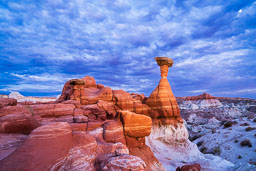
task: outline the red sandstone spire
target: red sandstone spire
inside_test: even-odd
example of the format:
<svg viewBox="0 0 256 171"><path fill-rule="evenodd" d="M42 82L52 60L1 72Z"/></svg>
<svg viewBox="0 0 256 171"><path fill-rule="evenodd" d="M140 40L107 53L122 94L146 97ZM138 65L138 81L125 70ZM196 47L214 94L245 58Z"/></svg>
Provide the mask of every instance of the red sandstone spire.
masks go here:
<svg viewBox="0 0 256 171"><path fill-rule="evenodd" d="M152 110L151 115L152 118L159 119L169 118L173 119L177 120L176 119L180 118L180 111L178 105L174 96L170 85L167 79L168 72L169 66L170 68L173 64L173 60L167 57L156 57L155 59L159 66L160 66L161 74L161 79L158 85L154 91L153 91L149 97L146 102L146 104L150 106Z"/></svg>

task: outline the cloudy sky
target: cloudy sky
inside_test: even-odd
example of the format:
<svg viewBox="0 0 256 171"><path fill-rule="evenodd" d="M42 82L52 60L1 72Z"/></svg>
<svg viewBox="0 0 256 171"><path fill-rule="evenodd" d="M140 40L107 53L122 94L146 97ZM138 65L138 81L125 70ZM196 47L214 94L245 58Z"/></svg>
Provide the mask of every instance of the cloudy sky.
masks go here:
<svg viewBox="0 0 256 171"><path fill-rule="evenodd" d="M97 82L116 89L123 89L129 92L143 93L148 96L158 84L160 77L159 68L154 60L154 56L166 56L174 59L174 65L169 71L168 79L176 96L183 96L196 95L207 92L215 96L244 97L256 98L256 1L245 0L138 0L29 0L0 0L0 94L8 94L13 91L18 91L24 95L43 96L54 96L60 94L64 83L68 80L74 78L81 78L86 75L93 76Z"/></svg>

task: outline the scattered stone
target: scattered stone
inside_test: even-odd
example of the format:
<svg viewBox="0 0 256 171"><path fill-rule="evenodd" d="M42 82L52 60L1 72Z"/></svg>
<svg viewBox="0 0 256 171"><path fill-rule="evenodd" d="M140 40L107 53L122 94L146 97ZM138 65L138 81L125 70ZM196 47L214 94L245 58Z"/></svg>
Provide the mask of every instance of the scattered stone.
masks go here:
<svg viewBox="0 0 256 171"><path fill-rule="evenodd" d="M243 146L245 146L252 147L252 145L250 141L251 140L246 139L246 140L241 141L240 145Z"/></svg>
<svg viewBox="0 0 256 171"><path fill-rule="evenodd" d="M249 131L255 130L256 128L256 127L248 127L244 130L248 132Z"/></svg>
<svg viewBox="0 0 256 171"><path fill-rule="evenodd" d="M240 126L249 126L249 123L242 123L244 124L240 124Z"/></svg>
<svg viewBox="0 0 256 171"><path fill-rule="evenodd" d="M185 165L180 168L179 166L176 170L177 171L200 171L201 169L201 168L200 164L194 163L196 164L189 165Z"/></svg>

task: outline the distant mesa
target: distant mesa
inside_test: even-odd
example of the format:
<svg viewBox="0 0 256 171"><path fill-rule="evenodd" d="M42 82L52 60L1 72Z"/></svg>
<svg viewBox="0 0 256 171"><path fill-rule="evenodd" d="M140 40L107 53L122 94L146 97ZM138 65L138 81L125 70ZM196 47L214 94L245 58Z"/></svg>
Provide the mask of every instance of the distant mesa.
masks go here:
<svg viewBox="0 0 256 171"><path fill-rule="evenodd" d="M177 99L188 100L204 100L217 99L217 98L207 93L203 93L203 94L196 96L192 96L180 97L176 97Z"/></svg>

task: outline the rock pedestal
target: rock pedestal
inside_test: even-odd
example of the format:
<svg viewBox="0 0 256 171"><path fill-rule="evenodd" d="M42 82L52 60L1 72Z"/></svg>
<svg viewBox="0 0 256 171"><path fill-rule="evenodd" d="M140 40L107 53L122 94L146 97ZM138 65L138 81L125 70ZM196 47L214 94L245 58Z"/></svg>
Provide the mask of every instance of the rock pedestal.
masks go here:
<svg viewBox="0 0 256 171"><path fill-rule="evenodd" d="M178 105L174 96L170 85L167 78L168 74L168 70L173 64L173 60L167 57L156 57L155 59L158 64L160 67L161 75L161 79L158 85L154 91L153 91L149 97L146 102L147 105L151 107L152 111L151 109L150 116L154 119L158 119L157 121L161 123L162 124L174 124L177 122L183 122L180 116L180 111Z"/></svg>

